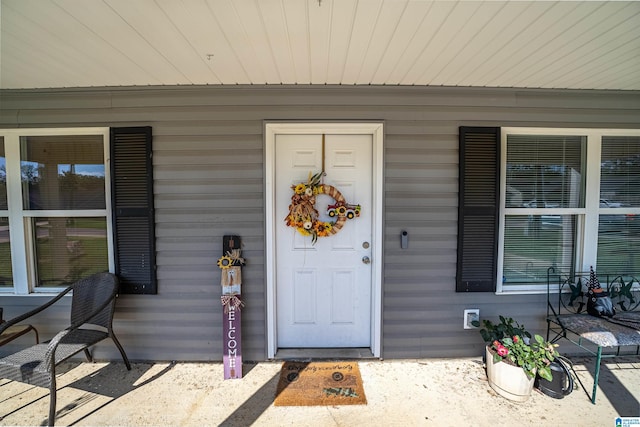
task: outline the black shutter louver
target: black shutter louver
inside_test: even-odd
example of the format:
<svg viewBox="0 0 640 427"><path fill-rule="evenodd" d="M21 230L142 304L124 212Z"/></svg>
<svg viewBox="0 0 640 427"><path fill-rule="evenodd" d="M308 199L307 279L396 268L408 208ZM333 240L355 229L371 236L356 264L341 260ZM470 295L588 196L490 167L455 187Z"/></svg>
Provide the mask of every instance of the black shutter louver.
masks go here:
<svg viewBox="0 0 640 427"><path fill-rule="evenodd" d="M458 250L456 288L456 292L494 292L496 288L498 245L498 229L500 190L499 186L500 138L500 128L470 127L461 127L459 136L460 140L459 151L459 206L458 229Z"/></svg>
<svg viewBox="0 0 640 427"><path fill-rule="evenodd" d="M156 278L155 235L153 193L152 136L151 127L111 128L111 167L113 222L116 272L120 280L120 292L131 294L157 294Z"/></svg>

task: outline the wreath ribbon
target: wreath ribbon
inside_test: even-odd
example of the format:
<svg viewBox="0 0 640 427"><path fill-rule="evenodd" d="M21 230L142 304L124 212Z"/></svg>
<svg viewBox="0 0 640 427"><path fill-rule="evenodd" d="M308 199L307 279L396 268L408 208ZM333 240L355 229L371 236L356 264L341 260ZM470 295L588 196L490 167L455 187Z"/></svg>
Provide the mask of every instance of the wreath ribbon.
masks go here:
<svg viewBox="0 0 640 427"><path fill-rule="evenodd" d="M324 194L331 197L339 203L346 203L346 200L339 190L334 187L330 185L321 185L322 192L318 194ZM329 234L334 235L340 231L344 225L347 219L345 216L339 216L329 231Z"/></svg>

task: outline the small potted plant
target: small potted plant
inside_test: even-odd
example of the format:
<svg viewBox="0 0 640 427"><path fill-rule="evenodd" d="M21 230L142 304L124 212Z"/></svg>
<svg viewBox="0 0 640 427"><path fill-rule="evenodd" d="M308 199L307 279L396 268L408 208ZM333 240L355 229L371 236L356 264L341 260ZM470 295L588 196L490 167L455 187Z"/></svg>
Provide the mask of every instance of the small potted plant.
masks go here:
<svg viewBox="0 0 640 427"><path fill-rule="evenodd" d="M486 344L486 362L489 385L499 394L509 399L517 401L526 401L531 393L536 375L549 381L553 380L550 365L558 354L556 350L557 345L546 341L539 335L532 336L524 327L511 318L499 316L500 322L494 323L488 320L483 320L480 333ZM481 326L480 322L475 321L475 326Z"/></svg>

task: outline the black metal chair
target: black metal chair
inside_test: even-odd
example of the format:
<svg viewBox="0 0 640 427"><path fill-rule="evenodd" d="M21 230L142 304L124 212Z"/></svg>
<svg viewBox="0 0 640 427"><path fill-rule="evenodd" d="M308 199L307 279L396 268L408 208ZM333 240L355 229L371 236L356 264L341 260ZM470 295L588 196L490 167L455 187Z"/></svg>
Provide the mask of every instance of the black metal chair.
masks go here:
<svg viewBox="0 0 640 427"><path fill-rule="evenodd" d="M111 338L120 352L127 369L131 369L130 363L123 348L113 332L112 323L119 283L117 276L110 273L97 273L74 283L48 302L37 308L0 325L0 333L11 326L23 321L49 307L58 301L65 295L72 291L70 326L57 334L51 340L25 349L0 359L0 377L37 386L50 388L50 405L48 422L50 426L54 426L56 411L56 366L83 350L88 360L93 361L89 348L104 339Z"/></svg>

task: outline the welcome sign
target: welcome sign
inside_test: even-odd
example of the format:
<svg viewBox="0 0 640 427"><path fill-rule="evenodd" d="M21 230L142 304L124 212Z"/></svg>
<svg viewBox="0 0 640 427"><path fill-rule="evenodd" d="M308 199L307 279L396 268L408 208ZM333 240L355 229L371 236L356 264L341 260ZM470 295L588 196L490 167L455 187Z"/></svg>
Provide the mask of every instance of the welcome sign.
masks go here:
<svg viewBox="0 0 640 427"><path fill-rule="evenodd" d="M242 362L241 339L241 311L230 305L228 312L224 313L223 327L224 337L224 352L223 356L224 374L224 379L237 379L242 378Z"/></svg>
<svg viewBox="0 0 640 427"><path fill-rule="evenodd" d="M242 280L241 267L246 262L241 256L241 245L239 236L223 236L223 255L218 261L218 265L221 270L221 279L222 293L221 300L223 307L223 355L224 379L237 379L242 378L241 318L241 308L244 304L241 299L241 284Z"/></svg>

